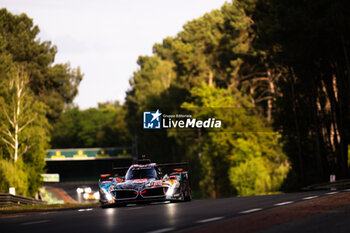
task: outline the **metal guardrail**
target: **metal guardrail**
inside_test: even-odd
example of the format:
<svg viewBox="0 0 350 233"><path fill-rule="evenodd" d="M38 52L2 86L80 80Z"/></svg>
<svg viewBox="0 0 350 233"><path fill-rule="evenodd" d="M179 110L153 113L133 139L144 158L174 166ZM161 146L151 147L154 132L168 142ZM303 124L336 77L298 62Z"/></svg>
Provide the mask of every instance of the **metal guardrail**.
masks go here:
<svg viewBox="0 0 350 233"><path fill-rule="evenodd" d="M30 205L43 204L47 204L47 202L45 201L38 200L33 198L16 195L14 195L6 193L0 193L0 206L7 206L26 205Z"/></svg>
<svg viewBox="0 0 350 233"><path fill-rule="evenodd" d="M307 186L301 189L305 191L317 190L334 189L345 189L350 188L350 179L342 179L344 180L340 180L333 182L329 182L317 184Z"/></svg>

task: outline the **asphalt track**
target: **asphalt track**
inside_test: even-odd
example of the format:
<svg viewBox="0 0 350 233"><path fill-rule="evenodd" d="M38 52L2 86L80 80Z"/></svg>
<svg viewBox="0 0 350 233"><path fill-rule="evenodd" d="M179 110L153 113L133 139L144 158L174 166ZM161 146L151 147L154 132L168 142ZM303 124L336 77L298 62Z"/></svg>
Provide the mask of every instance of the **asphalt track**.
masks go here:
<svg viewBox="0 0 350 233"><path fill-rule="evenodd" d="M116 232L121 233L134 232L139 233L143 232L154 233L200 231L206 227L232 220L240 220L246 218L253 218L251 224L254 224L254 217L259 215L259 213L267 213L276 210L290 207L301 203L318 202L314 200L332 200L331 197L344 194L350 194L350 190L343 190L339 191L319 191L284 194L260 196L227 198L208 200L194 200L190 202L180 203L155 203L147 205L133 205L125 207L111 208L104 209L100 208L72 210L68 210L53 212L44 212L3 217L0 218L0 231L4 233L10 233L15 232L24 233L39 232L52 233L73 233ZM326 232L350 232L350 206L347 205L332 211L315 215L296 221L272 227L264 231L269 233L278 232L315 232L319 233ZM338 220L342 222L339 226L336 231L329 231ZM316 227L314 223L321 224L325 232ZM311 227L309 230L305 229L305 225Z"/></svg>

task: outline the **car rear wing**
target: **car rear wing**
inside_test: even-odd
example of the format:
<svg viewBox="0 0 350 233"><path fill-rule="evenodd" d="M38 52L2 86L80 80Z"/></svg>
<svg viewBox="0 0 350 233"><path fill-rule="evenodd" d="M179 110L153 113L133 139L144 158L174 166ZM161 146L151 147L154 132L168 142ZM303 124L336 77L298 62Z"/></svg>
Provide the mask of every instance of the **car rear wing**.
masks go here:
<svg viewBox="0 0 350 233"><path fill-rule="evenodd" d="M168 173L173 172L184 172L184 168L188 173L189 167L189 163L187 162L181 162L177 163L173 163L159 164L155 165L160 168L166 172Z"/></svg>
<svg viewBox="0 0 350 233"><path fill-rule="evenodd" d="M177 163L172 163L160 164L156 164L155 166L160 168L165 171L170 173L171 172L175 171L176 172L180 172L184 171L184 168L187 172L189 169L189 163L187 162L181 162ZM127 171L130 167L114 167L113 169L114 177L119 176L125 176L125 175ZM139 163L142 164L147 164L149 163L147 160L147 163Z"/></svg>
<svg viewBox="0 0 350 233"><path fill-rule="evenodd" d="M101 174L100 176L100 180L101 182L108 181L111 179L111 174Z"/></svg>
<svg viewBox="0 0 350 233"><path fill-rule="evenodd" d="M177 163L171 163L161 164L157 164L157 166L163 167L167 167L182 166L188 166L189 163L187 162L179 162Z"/></svg>

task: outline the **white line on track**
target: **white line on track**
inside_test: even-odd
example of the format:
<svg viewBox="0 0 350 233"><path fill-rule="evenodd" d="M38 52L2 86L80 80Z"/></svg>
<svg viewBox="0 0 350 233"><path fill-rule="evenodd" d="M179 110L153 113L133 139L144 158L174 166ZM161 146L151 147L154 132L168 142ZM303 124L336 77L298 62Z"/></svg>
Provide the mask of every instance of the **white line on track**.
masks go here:
<svg viewBox="0 0 350 233"><path fill-rule="evenodd" d="M261 208L256 208L254 209L246 210L239 213L246 214L259 211L263 209Z"/></svg>
<svg viewBox="0 0 350 233"><path fill-rule="evenodd" d="M330 193L326 193L326 195L332 195L340 192L328 192Z"/></svg>
<svg viewBox="0 0 350 233"><path fill-rule="evenodd" d="M94 209L91 208L87 208L89 209L80 209L78 210L79 212L86 211L90 211Z"/></svg>
<svg viewBox="0 0 350 233"><path fill-rule="evenodd" d="M350 189L345 189L344 191L350 192Z"/></svg>
<svg viewBox="0 0 350 233"><path fill-rule="evenodd" d="M152 231L146 232L149 233L162 233L172 231L176 229L174 228L163 228L161 229L160 229Z"/></svg>
<svg viewBox="0 0 350 233"><path fill-rule="evenodd" d="M223 216L219 216L221 217L216 217L200 220L196 221L196 223L205 223L215 221L220 220L224 218Z"/></svg>
<svg viewBox="0 0 350 233"><path fill-rule="evenodd" d="M281 206L291 204L295 202L291 201L285 201L287 202L283 202L275 204L273 205L275 206Z"/></svg>
<svg viewBox="0 0 350 233"><path fill-rule="evenodd" d="M313 199L318 197L320 196L311 196L303 198L303 200L308 200Z"/></svg>
<svg viewBox="0 0 350 233"><path fill-rule="evenodd" d="M40 221L35 221L22 223L19 225L30 225L44 223L51 221L49 220L38 220Z"/></svg>

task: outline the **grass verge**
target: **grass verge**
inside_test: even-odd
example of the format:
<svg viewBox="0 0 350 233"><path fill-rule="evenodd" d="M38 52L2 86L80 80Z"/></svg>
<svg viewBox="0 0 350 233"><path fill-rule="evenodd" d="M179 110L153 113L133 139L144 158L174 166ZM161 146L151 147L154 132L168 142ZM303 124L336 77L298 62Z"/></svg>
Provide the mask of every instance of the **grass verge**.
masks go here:
<svg viewBox="0 0 350 233"><path fill-rule="evenodd" d="M98 207L100 203L96 202L92 202L94 203L76 203L56 204L48 204L32 205L12 206L4 207L0 207L0 215L21 213L32 212L48 211L55 210L73 209L86 208L91 208Z"/></svg>

